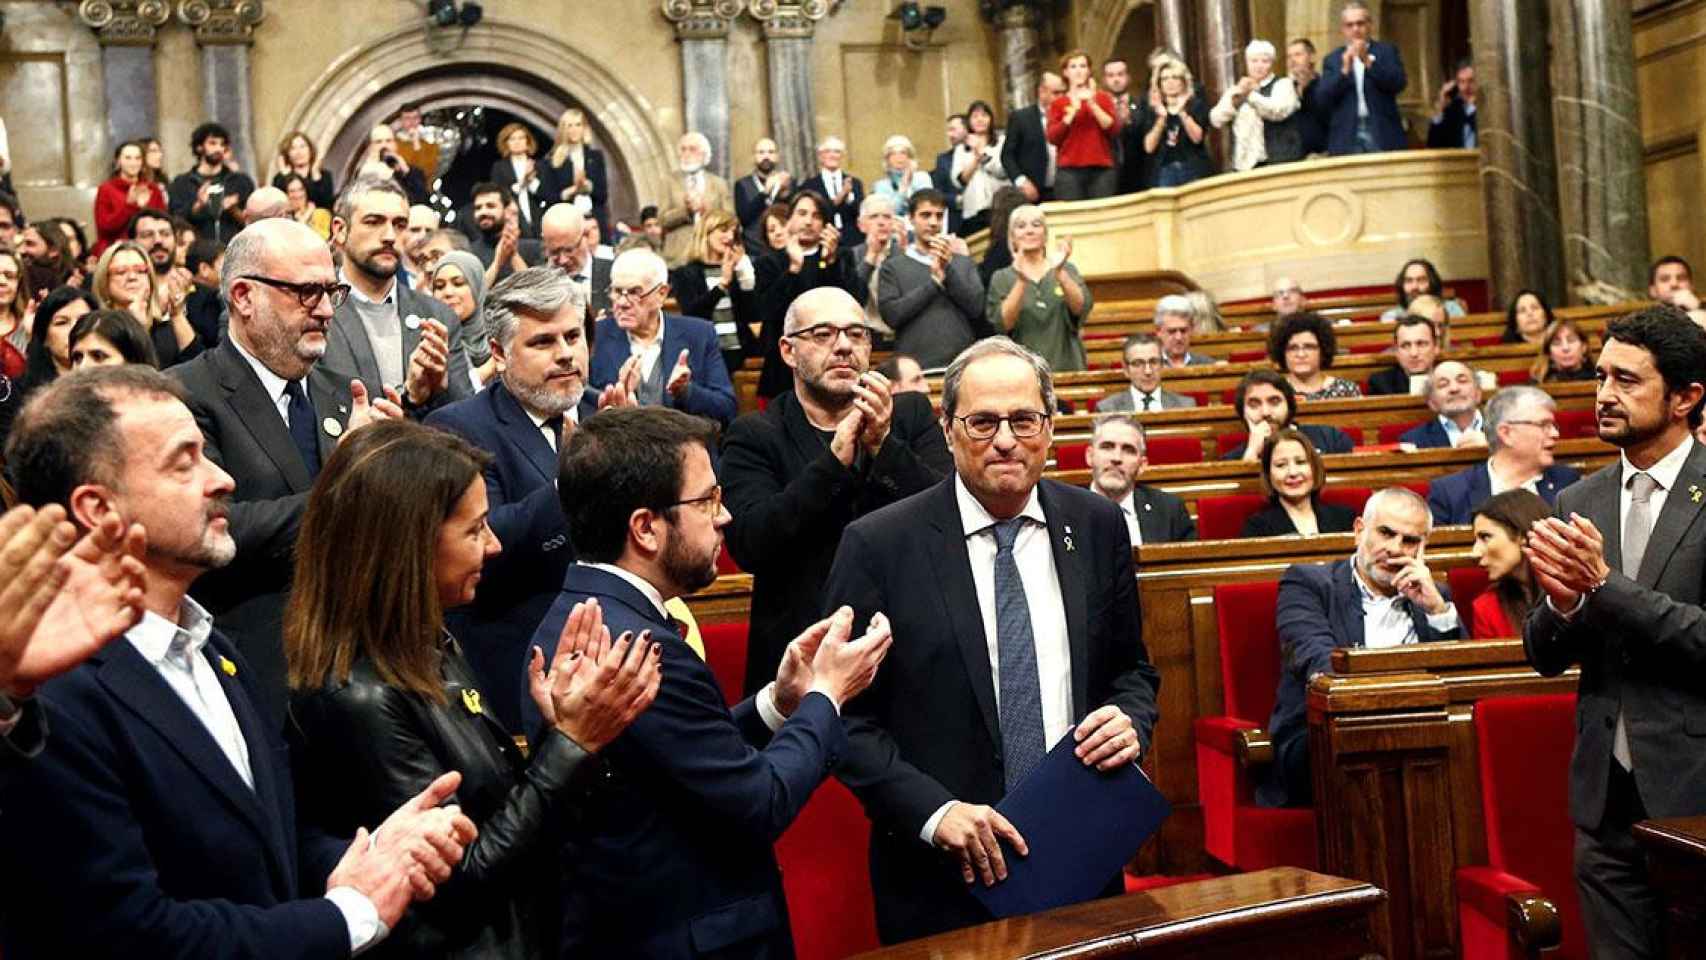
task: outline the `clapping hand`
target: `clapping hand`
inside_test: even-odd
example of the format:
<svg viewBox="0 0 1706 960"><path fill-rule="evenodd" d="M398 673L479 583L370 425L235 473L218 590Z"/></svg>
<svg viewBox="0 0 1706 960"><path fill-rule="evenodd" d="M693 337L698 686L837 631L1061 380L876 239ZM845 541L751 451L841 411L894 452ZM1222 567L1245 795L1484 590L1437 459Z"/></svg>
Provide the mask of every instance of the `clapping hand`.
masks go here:
<svg viewBox="0 0 1706 960"><path fill-rule="evenodd" d="M685 348L680 353L667 379L665 388L670 395L678 397L691 385L692 377L692 370L690 364L690 350Z"/></svg>
<svg viewBox="0 0 1706 960"><path fill-rule="evenodd" d="M365 828L359 829L352 843L326 880L326 888L350 887L366 896L387 928L394 928L412 902L432 898L438 885L446 882L478 835L477 827L454 804L446 805L462 781L459 773L451 771L437 778L424 791L395 811L371 836Z"/></svg>
<svg viewBox="0 0 1706 960"><path fill-rule="evenodd" d="M840 231L831 224L826 224L822 229L821 240L822 247L820 258L827 263L835 258L840 238Z"/></svg>
<svg viewBox="0 0 1706 960"><path fill-rule="evenodd" d="M597 752L622 733L655 698L661 679L661 649L644 631L637 642L626 632L613 644L597 599L576 603L565 623L549 670L545 669L544 653L537 646L532 649L528 675L530 695L545 721L587 751Z"/></svg>
<svg viewBox="0 0 1706 960"><path fill-rule="evenodd" d="M1056 242L1054 255L1049 259L1048 268L1051 272L1060 270L1068 261L1073 249L1073 242L1071 236L1063 236Z"/></svg>
<svg viewBox="0 0 1706 960"><path fill-rule="evenodd" d="M421 338L410 356L405 383L405 390L411 402L418 406L426 404L431 397L445 388L448 378L449 348L447 327L440 321L429 317L421 325Z"/></svg>
<svg viewBox="0 0 1706 960"><path fill-rule="evenodd" d="M1604 537L1590 519L1573 513L1568 521L1554 517L1543 518L1530 529L1524 551L1537 581L1557 610L1569 611L1580 597L1605 581L1611 571L1604 557Z"/></svg>
<svg viewBox="0 0 1706 960"><path fill-rule="evenodd" d="M862 416L861 428L858 435L861 444L871 456L876 457L889 434L893 411L893 402L888 379L877 371L866 371L855 385L853 406Z"/></svg>
<svg viewBox="0 0 1706 960"><path fill-rule="evenodd" d="M384 398L370 401L366 387L359 379L350 382L351 408L347 426L339 438L339 442L357 430L371 423L386 419L403 418L401 398L393 388L384 387Z"/></svg>

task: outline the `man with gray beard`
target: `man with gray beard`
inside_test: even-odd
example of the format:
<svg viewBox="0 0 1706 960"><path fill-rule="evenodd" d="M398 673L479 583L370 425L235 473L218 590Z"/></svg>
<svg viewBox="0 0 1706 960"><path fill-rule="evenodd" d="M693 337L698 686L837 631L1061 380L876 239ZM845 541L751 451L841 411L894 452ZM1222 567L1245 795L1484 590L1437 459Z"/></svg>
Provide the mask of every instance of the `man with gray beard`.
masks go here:
<svg viewBox="0 0 1706 960"><path fill-rule="evenodd" d="M797 296L785 315L780 348L783 361L793 372L793 390L776 396L765 410L740 417L729 428L719 472L732 522L726 529L727 547L742 569L754 575L745 692L750 695L774 678L788 643L820 617L823 588L844 528L857 518L936 484L951 470L951 460L927 395L912 393L890 395L887 379L870 368L871 337L862 306L839 287L819 287Z"/></svg>

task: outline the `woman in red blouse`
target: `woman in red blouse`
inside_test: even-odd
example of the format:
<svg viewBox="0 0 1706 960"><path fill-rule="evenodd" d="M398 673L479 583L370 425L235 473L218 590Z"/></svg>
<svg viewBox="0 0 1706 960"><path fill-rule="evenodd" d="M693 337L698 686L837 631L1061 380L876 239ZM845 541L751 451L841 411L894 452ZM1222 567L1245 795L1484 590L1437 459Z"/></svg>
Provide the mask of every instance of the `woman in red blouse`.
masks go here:
<svg viewBox="0 0 1706 960"><path fill-rule="evenodd" d="M1115 165L1115 146L1120 126L1114 101L1108 93L1097 89L1089 55L1080 49L1068 53L1061 59L1061 71L1067 85L1066 93L1048 105L1046 131L1047 140L1057 148L1055 198L1062 200L1095 199L1114 195L1117 189L1117 169Z"/></svg>
<svg viewBox="0 0 1706 960"><path fill-rule="evenodd" d="M96 194L94 215L99 239L92 252L97 256L113 243L126 238L127 228L132 217L143 208L166 210L166 195L159 184L144 176L144 145L137 140L122 143L115 154L112 177L100 186Z"/></svg>
<svg viewBox="0 0 1706 960"><path fill-rule="evenodd" d="M1471 554L1490 577L1486 589L1473 601L1469 627L1473 639L1495 639L1520 637L1528 614L1541 595L1521 548L1532 526L1553 511L1541 497L1525 488L1516 488L1490 497L1475 510L1472 520L1474 538Z"/></svg>

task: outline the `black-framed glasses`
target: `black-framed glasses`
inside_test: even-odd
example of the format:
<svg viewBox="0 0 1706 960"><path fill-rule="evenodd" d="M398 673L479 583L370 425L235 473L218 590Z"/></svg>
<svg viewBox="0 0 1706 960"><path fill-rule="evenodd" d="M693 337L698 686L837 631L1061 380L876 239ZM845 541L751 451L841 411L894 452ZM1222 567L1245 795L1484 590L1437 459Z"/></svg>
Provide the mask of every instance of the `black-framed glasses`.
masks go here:
<svg viewBox="0 0 1706 960"><path fill-rule="evenodd" d="M839 326L827 322L785 334L789 337L808 340L820 347L827 347L833 344L838 336L845 335L850 343L856 346L864 345L871 340L870 328L862 324Z"/></svg>
<svg viewBox="0 0 1706 960"><path fill-rule="evenodd" d="M957 416L953 418L961 423L967 434L973 439L983 441L994 439L1002 424L1006 423L1014 437L1024 439L1039 436L1045 423L1052 418L1049 414L1037 411L1021 410L1005 416L989 413L976 413L966 416Z"/></svg>
<svg viewBox="0 0 1706 960"><path fill-rule="evenodd" d="M298 283L257 275L243 275L238 278L262 283L292 293L304 308L312 311L322 297L329 299L331 306L335 309L343 304L352 290L348 284L334 282L328 283Z"/></svg>
<svg viewBox="0 0 1706 960"><path fill-rule="evenodd" d="M612 301L643 301L665 285L661 282L649 288L642 289L638 288L619 288L612 286L609 290Z"/></svg>
<svg viewBox="0 0 1706 960"><path fill-rule="evenodd" d="M701 496L679 500L667 505L669 507L693 505L708 515L714 516L720 511L722 504L723 490L720 484L713 487L710 492Z"/></svg>

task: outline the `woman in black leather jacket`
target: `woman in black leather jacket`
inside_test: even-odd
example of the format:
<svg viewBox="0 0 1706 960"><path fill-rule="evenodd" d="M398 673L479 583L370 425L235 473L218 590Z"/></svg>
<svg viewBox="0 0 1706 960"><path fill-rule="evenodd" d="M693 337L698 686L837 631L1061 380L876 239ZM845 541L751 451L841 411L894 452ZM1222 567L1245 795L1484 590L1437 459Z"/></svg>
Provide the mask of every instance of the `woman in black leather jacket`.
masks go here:
<svg viewBox="0 0 1706 960"><path fill-rule="evenodd" d="M389 420L351 431L330 458L311 493L297 548L296 578L284 629L293 705L288 726L300 815L329 830L371 822L449 769L463 774L455 800L480 830L459 868L431 901L419 904L370 956L531 958L557 956L559 840L577 794L591 783L597 752L627 727L658 691L659 659L655 645L625 635L612 645L595 604L575 608L548 671L537 648L527 672L530 692L548 726L530 760L524 759L511 736L484 708L478 685L456 642L442 627L443 609L471 602L483 563L500 548L486 521L487 498L481 469L490 457L459 438L407 421Z"/></svg>

